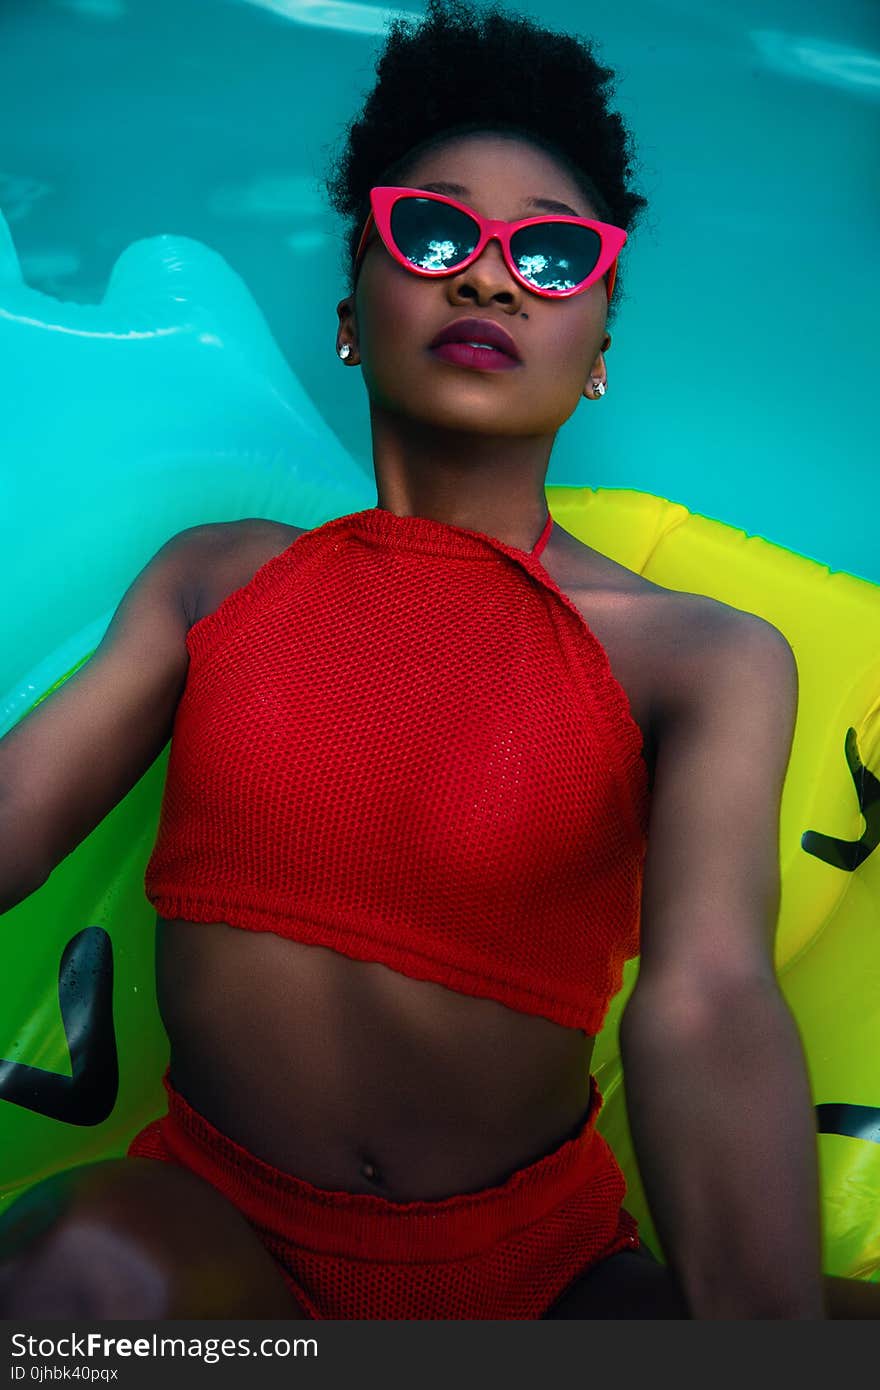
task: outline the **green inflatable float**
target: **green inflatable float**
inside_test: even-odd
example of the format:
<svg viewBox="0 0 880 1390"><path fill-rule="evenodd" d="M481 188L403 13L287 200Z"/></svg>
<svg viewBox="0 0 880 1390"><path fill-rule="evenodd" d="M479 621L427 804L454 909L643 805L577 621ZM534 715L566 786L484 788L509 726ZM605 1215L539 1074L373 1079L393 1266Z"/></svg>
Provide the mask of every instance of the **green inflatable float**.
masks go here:
<svg viewBox="0 0 880 1390"><path fill-rule="evenodd" d="M807 1052L819 1140L825 1272L880 1281L880 989L880 605L880 588L653 495L627 490L547 487L548 504L559 524L597 549L668 588L703 593L766 618L784 633L796 654L801 680L798 719L781 808L781 905L777 942L777 969ZM161 1077L169 1052L154 992L154 914L143 893L143 874L155 837L168 754L167 747L131 792L60 865L40 889L3 917L4 968L0 981L0 1210L39 1179L61 1168L123 1153L133 1133L165 1108ZM599 1124L624 1169L628 1184L626 1206L638 1217L645 1242L663 1258L644 1197L627 1123L616 1028L639 967L632 961L595 1048L593 1066L606 1102ZM91 656L95 643L18 713L20 718ZM370 502L349 499L326 515L338 515ZM296 516L296 495L285 497L285 515ZM314 494L304 494L303 508L313 510Z"/></svg>

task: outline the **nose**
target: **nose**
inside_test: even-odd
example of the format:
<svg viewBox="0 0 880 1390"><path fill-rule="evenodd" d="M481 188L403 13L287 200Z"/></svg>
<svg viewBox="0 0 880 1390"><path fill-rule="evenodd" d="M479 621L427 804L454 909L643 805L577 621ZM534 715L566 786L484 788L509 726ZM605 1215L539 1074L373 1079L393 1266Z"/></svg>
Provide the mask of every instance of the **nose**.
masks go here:
<svg viewBox="0 0 880 1390"><path fill-rule="evenodd" d="M522 288L508 268L500 241L497 237L492 237L475 260L457 275L451 278L457 292L468 286L475 289L480 297L489 297L505 294L514 299L521 298Z"/></svg>

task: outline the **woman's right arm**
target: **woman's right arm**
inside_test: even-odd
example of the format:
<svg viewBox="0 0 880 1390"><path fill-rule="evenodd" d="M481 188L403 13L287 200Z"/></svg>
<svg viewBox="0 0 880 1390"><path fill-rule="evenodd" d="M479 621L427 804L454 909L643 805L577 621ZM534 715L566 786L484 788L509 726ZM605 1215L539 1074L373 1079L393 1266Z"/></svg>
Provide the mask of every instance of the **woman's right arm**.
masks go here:
<svg viewBox="0 0 880 1390"><path fill-rule="evenodd" d="M72 852L142 777L168 742L188 669L187 634L191 622L200 558L210 525L187 528L167 541L136 577L119 604L102 641L88 662L0 739L0 914L7 911L42 885L59 862Z"/></svg>

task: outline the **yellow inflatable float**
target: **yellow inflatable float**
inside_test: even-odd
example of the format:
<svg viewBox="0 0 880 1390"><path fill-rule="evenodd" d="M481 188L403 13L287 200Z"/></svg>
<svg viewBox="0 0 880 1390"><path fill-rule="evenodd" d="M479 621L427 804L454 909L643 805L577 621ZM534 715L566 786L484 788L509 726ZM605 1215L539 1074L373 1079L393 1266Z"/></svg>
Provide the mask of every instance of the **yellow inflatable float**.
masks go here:
<svg viewBox="0 0 880 1390"><path fill-rule="evenodd" d="M547 487L549 509L562 527L612 558L667 588L705 594L769 620L785 634L797 658L800 678L799 712L781 808L780 846L782 891L776 958L781 986L798 1023L807 1056L819 1137L825 1272L880 1281L880 786L880 586L841 572L654 495L629 490ZM3 916L4 967L0 980L0 1209L49 1172L99 1158L121 1155L134 1132L165 1107L161 1076L169 1054L154 991L154 914L143 893L143 875L156 832L168 754L167 747L132 791L32 896ZM639 1220L645 1243L663 1257L644 1197L628 1127L617 1035L618 1021L639 969L632 961L596 1045L593 1066L606 1102L599 1123L628 1178L627 1206ZM86 650L30 707L38 703L92 654Z"/></svg>

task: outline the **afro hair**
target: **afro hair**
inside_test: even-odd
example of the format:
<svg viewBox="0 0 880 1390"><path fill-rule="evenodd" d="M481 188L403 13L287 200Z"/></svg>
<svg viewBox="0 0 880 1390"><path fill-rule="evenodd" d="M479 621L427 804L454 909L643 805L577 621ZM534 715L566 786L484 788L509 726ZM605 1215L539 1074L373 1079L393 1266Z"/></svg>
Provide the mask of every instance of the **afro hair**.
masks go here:
<svg viewBox="0 0 880 1390"><path fill-rule="evenodd" d="M619 114L607 108L614 71L595 62L592 40L554 32L495 4L481 12L464 0L427 0L424 20L392 18L376 66L377 79L362 109L345 128L346 143L323 181L332 207L347 222L342 269L352 293L356 279L355 256L363 225L370 211L369 190L374 185L405 181L404 170L426 149L451 135L470 131L505 132L530 140L558 159L590 202L597 217L630 232L648 200L629 187L633 157L630 136ZM610 326L621 296L622 268L619 264L615 292L607 317Z"/></svg>

